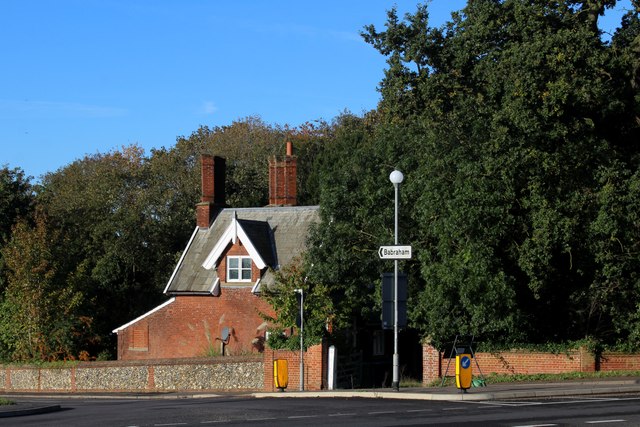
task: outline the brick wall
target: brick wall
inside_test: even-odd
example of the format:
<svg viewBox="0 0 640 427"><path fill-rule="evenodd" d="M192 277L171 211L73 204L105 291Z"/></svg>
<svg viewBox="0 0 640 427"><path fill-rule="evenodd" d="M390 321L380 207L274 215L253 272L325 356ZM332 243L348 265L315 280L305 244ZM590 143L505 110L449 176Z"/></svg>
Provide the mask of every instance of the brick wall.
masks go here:
<svg viewBox="0 0 640 427"><path fill-rule="evenodd" d="M264 353L264 391L277 391L274 385L273 361L277 359L283 359L287 360L288 368L288 390L300 390L300 351L295 351L277 350L267 349ZM325 345L321 344L308 348L304 355L304 390L319 390L326 388L325 383L327 367L327 350Z"/></svg>
<svg viewBox="0 0 640 427"><path fill-rule="evenodd" d="M640 355L636 354L607 353L603 353L598 360L598 370L603 371L640 371Z"/></svg>
<svg viewBox="0 0 640 427"><path fill-rule="evenodd" d="M492 373L505 374L553 374L573 372L618 371L625 371L640 370L640 355L602 354L597 361L595 356L585 348L581 348L574 351L558 354L517 350L507 351L496 353L475 353L476 360L483 375L487 375ZM428 344L423 344L423 384L428 384L445 376L455 376L455 359L444 358L444 354ZM477 375L477 367L474 361L473 367L474 375Z"/></svg>
<svg viewBox="0 0 640 427"><path fill-rule="evenodd" d="M263 300L250 292L250 287L223 287L220 297L206 296L177 296L174 302L167 305L118 332L118 360L158 359L194 357L202 357L212 352L221 353L222 345L217 338L221 338L223 328L227 327L231 332L228 345L225 346L225 355L238 355L262 352L265 332L259 311L272 314L272 308Z"/></svg>

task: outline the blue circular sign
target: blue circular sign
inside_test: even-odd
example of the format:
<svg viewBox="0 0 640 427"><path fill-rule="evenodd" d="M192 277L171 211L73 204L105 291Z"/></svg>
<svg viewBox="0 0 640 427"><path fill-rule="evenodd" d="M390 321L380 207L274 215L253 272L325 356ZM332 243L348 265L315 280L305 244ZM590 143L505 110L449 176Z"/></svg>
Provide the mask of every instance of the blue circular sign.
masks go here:
<svg viewBox="0 0 640 427"><path fill-rule="evenodd" d="M461 359L461 366L463 369L467 369L470 367L471 363L471 361L469 357L467 356L463 356Z"/></svg>

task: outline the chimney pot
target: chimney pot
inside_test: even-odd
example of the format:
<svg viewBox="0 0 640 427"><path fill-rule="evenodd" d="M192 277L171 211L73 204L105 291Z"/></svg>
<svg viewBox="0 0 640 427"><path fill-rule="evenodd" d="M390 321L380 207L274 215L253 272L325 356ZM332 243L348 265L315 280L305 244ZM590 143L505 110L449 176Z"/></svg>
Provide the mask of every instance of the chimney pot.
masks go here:
<svg viewBox="0 0 640 427"><path fill-rule="evenodd" d="M292 153L292 142L286 142L286 155L283 160L277 160L275 155L269 162L269 205L274 206L282 205L295 206L297 203L297 159Z"/></svg>
<svg viewBox="0 0 640 427"><path fill-rule="evenodd" d="M226 163L224 158L203 154L201 158L201 201L196 206L197 222L197 226L203 228L208 228L220 208L225 207L225 183Z"/></svg>

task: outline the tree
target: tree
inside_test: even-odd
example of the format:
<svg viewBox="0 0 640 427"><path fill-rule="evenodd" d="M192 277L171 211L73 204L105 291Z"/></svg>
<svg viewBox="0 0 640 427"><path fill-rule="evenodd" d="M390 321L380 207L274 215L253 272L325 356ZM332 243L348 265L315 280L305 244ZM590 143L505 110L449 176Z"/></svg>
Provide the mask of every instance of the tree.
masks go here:
<svg viewBox="0 0 640 427"><path fill-rule="evenodd" d="M300 303L298 290L302 290L304 298L303 304L304 320L304 327L303 342L305 347L320 343L327 334L326 329L332 322L332 303L328 295L328 287L323 284L310 282L307 273L309 267L305 267L302 259L298 258L293 262L275 273L275 285L264 290L261 296L276 310L276 316L271 316L266 313L261 314L272 326L268 344L273 348L299 349L299 335L286 336L283 331L300 325Z"/></svg>
<svg viewBox="0 0 640 427"><path fill-rule="evenodd" d="M167 258L175 258L175 253L167 256L165 248L160 248L155 240L158 236L154 230L160 218L147 196L150 178L143 151L134 145L109 153L88 156L44 177L42 190L38 195L38 201L48 215L48 226L63 237L65 249L60 258L64 269L59 279L64 282L76 282L86 297L84 311L92 313L95 319L94 326L103 341L91 353L114 348L111 329L157 304L162 298L163 281L170 272L171 264L167 264Z"/></svg>
<svg viewBox="0 0 640 427"><path fill-rule="evenodd" d="M392 166L404 167L403 200L412 201L408 240L416 249L416 263L407 266L419 272L418 283L410 293L411 323L440 345L457 333L473 333L495 342L567 340L590 336L610 343L630 330L631 324L615 331L604 326L615 323L614 311L619 308L632 319L636 309L602 297L597 278L614 272L595 230L604 230L597 213L622 204L616 212L627 212L634 202L632 178L638 168L637 148L629 143L638 140L637 101L633 73L637 15L627 17L613 44L603 42L593 20L616 2L474 1L440 29L429 28L426 5L401 20L392 8L384 32L367 26L362 36L389 60L381 86L380 119L373 132L336 132L335 157L329 157L322 181L322 225L318 228L310 254L318 280L332 284L337 312L345 316L374 306L375 292L363 285L373 281L381 268L363 254L377 246L390 203L380 191ZM627 180L621 188L628 189L603 206L605 177ZM628 252L625 277L635 277L635 254ZM625 282L627 302L639 297L633 280ZM631 248L637 239L635 227L626 227L624 232ZM625 213L617 224L630 224L631 218Z"/></svg>
<svg viewBox="0 0 640 427"><path fill-rule="evenodd" d="M8 272L8 281L0 306L0 352L4 359L22 361L35 360L58 360L78 357L78 348L83 348L92 337L90 332L91 318L80 314L79 310L83 301L83 295L73 281L61 280L59 259L65 245L57 233L50 233L46 224L46 218L42 212L37 212L34 229L24 218L14 226L11 240L2 250Z"/></svg>
<svg viewBox="0 0 640 427"><path fill-rule="evenodd" d="M18 219L23 218L27 218L31 213L34 201L33 189L29 181L20 168L9 169L6 165L0 169L0 249L9 241L11 233L11 229ZM4 289L6 282L6 275L3 258L0 254L0 292Z"/></svg>

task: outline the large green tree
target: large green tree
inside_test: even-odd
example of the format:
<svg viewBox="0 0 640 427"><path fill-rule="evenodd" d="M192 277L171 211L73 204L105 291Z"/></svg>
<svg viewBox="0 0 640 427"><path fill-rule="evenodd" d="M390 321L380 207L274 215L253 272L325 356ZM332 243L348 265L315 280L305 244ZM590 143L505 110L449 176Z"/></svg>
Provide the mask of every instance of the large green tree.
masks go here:
<svg viewBox="0 0 640 427"><path fill-rule="evenodd" d="M0 354L4 360L56 360L79 357L81 351L86 349L94 338L91 332L92 317L83 315L80 310L84 297L78 282L64 275L64 252L66 243L59 233L47 227L45 215L40 211L35 218L35 225L24 219L19 220L14 227L11 239L1 251L6 263L8 281L0 302Z"/></svg>
<svg viewBox="0 0 640 427"><path fill-rule="evenodd" d="M312 267L352 302L335 305L347 317L355 307L371 307L376 292L366 288L380 268L374 250L383 240L380 231L390 222L388 173L397 165L407 176L402 188L405 215L402 241L414 244L416 259L405 268L420 271L410 299L412 325L441 345L457 333L474 334L495 342L554 341L592 337L609 343L626 338L637 329L638 266L635 182L638 168L638 95L637 74L638 10L630 11L611 43L603 41L595 21L615 1L570 1L474 0L442 28L429 27L427 5L400 19L392 8L384 32L369 25L362 34L389 61L380 89L379 123L368 136L359 131L337 136L333 164L323 172L323 220L313 248L324 242L325 249L311 249Z"/></svg>

